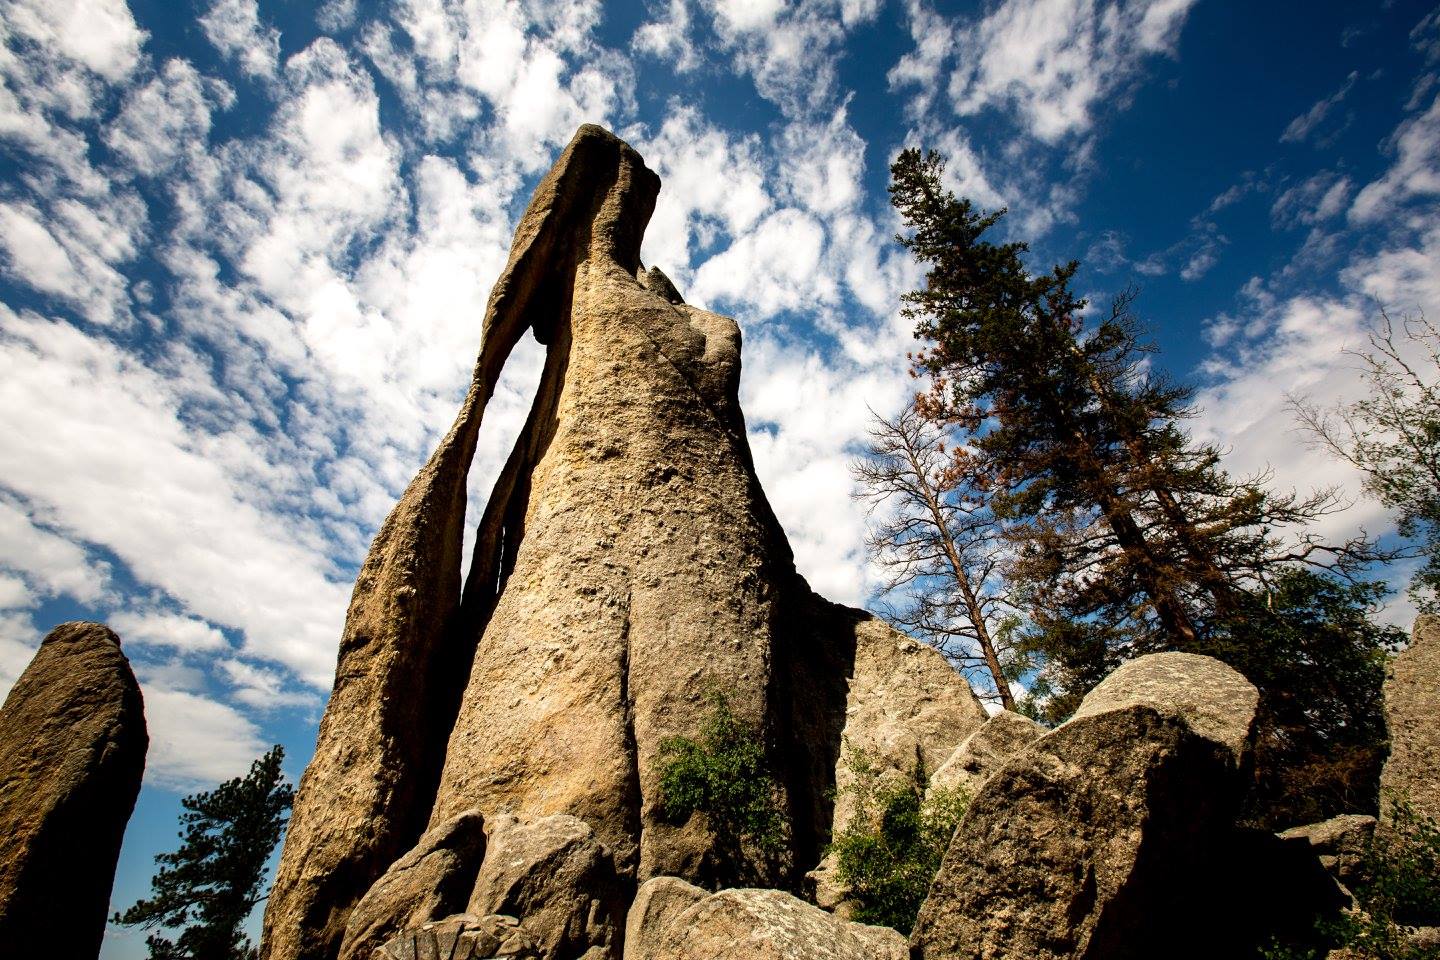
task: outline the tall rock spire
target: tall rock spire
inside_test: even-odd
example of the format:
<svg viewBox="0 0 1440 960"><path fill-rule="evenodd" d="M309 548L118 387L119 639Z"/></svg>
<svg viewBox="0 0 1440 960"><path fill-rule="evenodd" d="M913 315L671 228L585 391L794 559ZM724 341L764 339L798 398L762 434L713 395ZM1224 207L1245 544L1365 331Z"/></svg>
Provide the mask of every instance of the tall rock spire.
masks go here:
<svg viewBox="0 0 1440 960"><path fill-rule="evenodd" d="M0 709L0 952L7 956L96 957L100 950L121 843L141 785L148 742L141 692L116 635L101 623L69 622L52 629Z"/></svg>
<svg viewBox="0 0 1440 960"><path fill-rule="evenodd" d="M829 830L835 769L860 644L880 672L917 651L944 689L921 698L915 730L898 725L882 744L908 772L919 751L945 755L984 718L967 685L936 653L903 642L868 616L815 598L794 569L790 548L756 478L739 405L740 333L735 321L686 304L662 272L641 268L639 248L660 184L635 151L599 126L581 127L540 185L517 229L510 261L492 293L475 378L455 426L386 521L360 574L342 641L336 686L302 785L265 922L264 955L271 960L332 960L355 901L422 833L472 810L529 821L564 814L586 822L629 882L660 874L715 880L721 867L702 817L677 825L660 814L655 759L666 738L698 733L714 692L766 738L790 814L791 838L781 862L753 866L778 881L812 867ZM469 579L459 590L465 479L482 411L506 357L526 328L548 349L533 408L481 517ZM868 697L883 686L865 681L854 694Z"/></svg>

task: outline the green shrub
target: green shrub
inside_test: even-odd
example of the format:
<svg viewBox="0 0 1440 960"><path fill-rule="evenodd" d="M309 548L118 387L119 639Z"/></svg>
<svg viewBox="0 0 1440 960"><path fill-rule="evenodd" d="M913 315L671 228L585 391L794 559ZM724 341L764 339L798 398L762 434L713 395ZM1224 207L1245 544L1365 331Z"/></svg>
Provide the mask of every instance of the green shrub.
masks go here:
<svg viewBox="0 0 1440 960"><path fill-rule="evenodd" d="M1367 849L1361 876L1354 892L1359 910L1319 919L1317 929L1333 948L1346 947L1354 957L1366 960L1440 960L1440 948L1407 945L1408 935L1414 927L1440 925L1440 826L1434 819L1418 814L1406 799L1393 801L1391 823L1377 830ZM1263 953L1266 960L1324 960L1326 950L1295 948L1276 944Z"/></svg>
<svg viewBox="0 0 1440 960"><path fill-rule="evenodd" d="M846 760L856 784L849 789L856 801L856 813L849 826L834 837L830 848L836 859L838 877L855 907L853 918L859 922L884 925L908 935L970 799L963 791L939 788L923 794L924 772L918 768L910 781L885 778L867 755L851 752Z"/></svg>
<svg viewBox="0 0 1440 960"><path fill-rule="evenodd" d="M701 727L699 739L679 736L661 741L656 765L660 783L660 805L665 818L681 823L697 813L704 815L715 840L715 852L720 882L755 881L769 878L756 866L763 863L770 873L785 848L787 833L777 781L769 770L766 747L760 735L736 716L723 694L711 693L711 710Z"/></svg>

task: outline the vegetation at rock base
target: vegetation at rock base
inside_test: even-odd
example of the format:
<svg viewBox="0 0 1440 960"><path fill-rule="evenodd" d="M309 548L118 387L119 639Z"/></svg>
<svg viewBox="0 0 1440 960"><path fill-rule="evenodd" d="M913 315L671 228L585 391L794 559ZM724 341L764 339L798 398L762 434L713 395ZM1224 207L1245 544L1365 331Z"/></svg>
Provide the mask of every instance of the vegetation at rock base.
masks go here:
<svg viewBox="0 0 1440 960"><path fill-rule="evenodd" d="M709 695L710 709L701 726L698 738L678 736L661 741L656 767L660 782L660 802L664 815L677 823L702 813L713 835L721 883L754 882L767 879L765 867L773 867L784 849L787 833L778 783L769 768L763 737L735 714L726 696L714 691Z"/></svg>
<svg viewBox="0 0 1440 960"><path fill-rule="evenodd" d="M156 933L147 937L151 960L247 960L256 954L240 926L263 898L261 893L265 864L283 831L293 801L294 787L282 781L283 748L278 744L252 764L248 774L182 800L182 844L177 851L155 856L160 869L152 879L152 895L111 918L116 924L180 931L173 940Z"/></svg>
<svg viewBox="0 0 1440 960"><path fill-rule="evenodd" d="M1323 446L1364 473L1367 492L1398 513L1400 534L1417 539L1426 564L1412 577L1411 598L1425 612L1440 612L1440 457L1440 330L1422 316L1403 318L1398 332L1388 315L1382 314L1380 326L1370 335L1370 349L1351 353L1359 362L1368 392L1364 398L1328 411L1302 399L1291 400L1302 426ZM1425 365L1405 359L1411 351L1423 355Z"/></svg>
<svg viewBox="0 0 1440 960"><path fill-rule="evenodd" d="M1029 669L1030 699L1016 708L1052 724L1066 718L1089 690L1124 661L1149 653L1174 650L1217 657L1240 670L1261 689L1261 740L1252 823L1276 827L1376 806L1372 782L1385 740L1379 705L1384 657L1400 636L1371 622L1379 589L1354 580L1367 565L1396 557L1363 537L1331 544L1312 531L1314 522L1346 505L1332 489L1303 496L1270 490L1267 475L1236 479L1223 468L1223 451L1189 435L1193 390L1158 373L1129 289L1098 312L1073 291L1076 261L1032 274L1025 243L987 240L1005 211L983 213L942 186L943 157L907 148L892 165L891 198L908 231L898 238L926 271L924 285L905 296L905 309L923 346L912 358L914 374L928 382L913 407L935 449L948 450L947 462L923 470L950 499L955 519L984 518L982 541L955 571L981 571L970 592L990 598L989 630L1000 682ZM989 661L962 576L936 579L935 538L920 547L926 575L903 582L929 620L891 618L945 650L947 631ZM960 543L979 528L951 522ZM901 502L901 524L924 514Z"/></svg>
<svg viewBox="0 0 1440 960"><path fill-rule="evenodd" d="M1357 909L1319 920L1316 927L1328 943L1324 949L1296 949L1276 944L1264 953L1265 960L1324 960L1328 950L1344 948L1348 960L1440 960L1440 946L1419 944L1412 941L1415 928L1440 926L1440 823L1418 814L1404 798L1393 801L1390 822L1377 830L1366 850L1361 880L1354 888Z"/></svg>
<svg viewBox="0 0 1440 960"><path fill-rule="evenodd" d="M837 875L854 907L853 919L863 923L883 925L909 935L970 799L963 790L938 788L926 792L924 770L917 769L910 780L883 777L874 761L857 751L847 751L846 763L855 781L849 789L856 802L856 814L850 824L833 838L830 851L836 858Z"/></svg>

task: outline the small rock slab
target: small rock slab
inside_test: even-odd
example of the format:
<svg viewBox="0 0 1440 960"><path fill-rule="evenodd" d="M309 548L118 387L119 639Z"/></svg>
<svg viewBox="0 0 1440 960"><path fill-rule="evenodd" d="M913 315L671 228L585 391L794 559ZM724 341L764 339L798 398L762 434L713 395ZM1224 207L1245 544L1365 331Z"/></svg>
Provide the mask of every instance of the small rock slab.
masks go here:
<svg viewBox="0 0 1440 960"><path fill-rule="evenodd" d="M364 960L399 932L461 912L466 904L485 849L484 821L479 811L471 810L426 832L415 847L394 863L359 901L349 917L338 960Z"/></svg>
<svg viewBox="0 0 1440 960"><path fill-rule="evenodd" d="M687 909L710 896L709 892L678 877L660 876L648 880L639 887L626 919L624 953L626 960L664 960L663 955L656 950L658 942L668 924Z"/></svg>
<svg viewBox="0 0 1440 960"><path fill-rule="evenodd" d="M441 920L429 922L396 935L371 955L371 960L491 960L541 960L546 957L535 938L528 933L516 918L502 915L477 916L472 914L458 914Z"/></svg>

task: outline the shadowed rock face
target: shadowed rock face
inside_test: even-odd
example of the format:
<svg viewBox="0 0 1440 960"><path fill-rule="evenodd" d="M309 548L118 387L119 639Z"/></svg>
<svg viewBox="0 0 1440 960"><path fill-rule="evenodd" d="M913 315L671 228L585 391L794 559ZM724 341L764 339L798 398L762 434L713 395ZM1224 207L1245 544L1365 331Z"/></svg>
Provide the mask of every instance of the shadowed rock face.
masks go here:
<svg viewBox="0 0 1440 960"><path fill-rule="evenodd" d="M1229 904L1219 891L1244 887L1220 869L1238 862L1293 877L1269 852L1244 843L1234 830L1258 699L1257 690L1234 670L1209 657L1157 653L1128 662L1089 693L1073 718L1012 756L984 782L954 836L911 935L912 957L986 960L1127 960L1131 958L1249 956L1265 932L1250 913L1260 894ZM1313 880L1328 882L1312 855Z"/></svg>
<svg viewBox="0 0 1440 960"><path fill-rule="evenodd" d="M0 709L0 954L18 956L92 958L99 953L121 841L141 784L148 741L140 691L116 634L99 623L71 622L52 629Z"/></svg>
<svg viewBox="0 0 1440 960"><path fill-rule="evenodd" d="M661 271L640 265L639 248L660 182L631 148L599 127L583 126L541 183L517 230L509 264L492 293L474 382L450 434L410 486L377 537L357 583L342 641L336 685L299 795L265 923L263 950L269 960L332 960L353 904L422 833L471 809L529 824L560 814L585 821L628 884L659 874L713 882L720 868L703 817L673 824L660 815L655 759L665 738L698 733L715 690L768 740L795 831L781 864L755 866L789 878L814 864L830 830L841 735L881 743L909 773L919 751L939 762L984 718L965 681L932 650L917 647L867 615L818 599L795 571L790 548L756 479L738 401L741 333L733 320L689 306ZM469 578L459 590L465 479L483 409L508 352L527 328L548 348L532 410L480 518ZM926 684L913 703L888 702L886 679L895 669Z"/></svg>
<svg viewBox="0 0 1440 960"><path fill-rule="evenodd" d="M1440 617L1423 615L1416 619L1410 645L1393 660L1384 687L1385 710L1390 740L1390 753L1381 776L1381 822L1385 824L1392 813L1391 801L1407 797L1418 814L1440 820L1440 648Z"/></svg>

